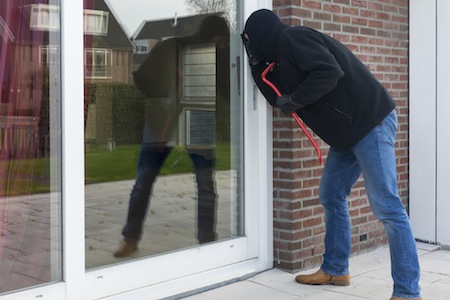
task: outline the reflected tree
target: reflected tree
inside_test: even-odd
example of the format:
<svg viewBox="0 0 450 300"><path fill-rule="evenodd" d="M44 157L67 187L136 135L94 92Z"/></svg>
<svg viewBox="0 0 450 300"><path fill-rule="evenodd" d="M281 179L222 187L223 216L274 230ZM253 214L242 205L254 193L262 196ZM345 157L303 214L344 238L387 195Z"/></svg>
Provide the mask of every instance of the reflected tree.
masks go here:
<svg viewBox="0 0 450 300"><path fill-rule="evenodd" d="M203 14L221 12L228 12L230 8L230 1L228 0L186 0L185 2L187 6L189 11L196 14Z"/></svg>
<svg viewBox="0 0 450 300"><path fill-rule="evenodd" d="M206 14L219 13L223 13L228 22L231 29L235 29L236 18L235 14L236 14L236 0L185 0L185 3L189 12L193 14Z"/></svg>

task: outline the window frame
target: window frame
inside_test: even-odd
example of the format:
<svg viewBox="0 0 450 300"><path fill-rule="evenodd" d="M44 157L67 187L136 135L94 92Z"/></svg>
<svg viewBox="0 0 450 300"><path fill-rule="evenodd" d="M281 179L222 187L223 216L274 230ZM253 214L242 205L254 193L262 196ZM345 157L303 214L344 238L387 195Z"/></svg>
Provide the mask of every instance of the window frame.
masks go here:
<svg viewBox="0 0 450 300"><path fill-rule="evenodd" d="M85 9L83 15L84 23L83 21L84 27L84 33L91 35L107 35L108 33L109 16L109 12L99 10Z"/></svg>
<svg viewBox="0 0 450 300"><path fill-rule="evenodd" d="M50 4L39 3L37 4L32 4L28 7L30 7L30 27L32 30L55 31L59 30L60 28L59 22L60 18L60 10L59 6ZM44 12L48 12L47 16L44 15Z"/></svg>
<svg viewBox="0 0 450 300"><path fill-rule="evenodd" d="M113 54L113 50L105 48L85 48L85 78L100 79L112 79ZM98 61L98 54L104 54L102 61ZM91 57L93 61L89 62L89 57Z"/></svg>
<svg viewBox="0 0 450 300"><path fill-rule="evenodd" d="M60 47L47 45L40 45L39 48L39 64L49 65L50 64L60 64Z"/></svg>

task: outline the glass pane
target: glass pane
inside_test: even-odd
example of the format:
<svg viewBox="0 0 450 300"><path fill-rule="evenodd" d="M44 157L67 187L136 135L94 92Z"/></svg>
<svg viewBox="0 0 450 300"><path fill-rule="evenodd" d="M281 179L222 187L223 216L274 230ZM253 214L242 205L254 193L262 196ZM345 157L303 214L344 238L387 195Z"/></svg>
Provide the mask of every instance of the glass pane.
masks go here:
<svg viewBox="0 0 450 300"><path fill-rule="evenodd" d="M237 237L243 235L243 172L242 101L239 93L240 79L239 55L242 49L236 24L239 11L235 1L207 1L85 0L85 9L98 15L109 15L105 37L85 32L85 58L86 174L86 267L90 269L131 259L158 254ZM124 238L128 243L124 252L115 253Z"/></svg>
<svg viewBox="0 0 450 300"><path fill-rule="evenodd" d="M0 1L0 81L2 85L0 97L0 276L0 293L62 280L61 239L61 215L60 92L60 67L59 63L60 35L56 29L60 26L54 22L54 14L59 14L59 1L24 1Z"/></svg>

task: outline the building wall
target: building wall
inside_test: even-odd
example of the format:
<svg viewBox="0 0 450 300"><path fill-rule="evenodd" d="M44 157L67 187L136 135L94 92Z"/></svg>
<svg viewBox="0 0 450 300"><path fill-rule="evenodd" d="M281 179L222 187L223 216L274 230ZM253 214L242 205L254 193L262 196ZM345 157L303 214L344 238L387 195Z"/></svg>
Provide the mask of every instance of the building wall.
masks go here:
<svg viewBox="0 0 450 300"><path fill-rule="evenodd" d="M408 0L273 0L273 8L286 24L308 26L329 34L345 44L359 57L390 92L396 101L399 124L396 147L399 193L406 206L408 201L408 39ZM323 209L318 200L318 188L323 166L319 166L316 153L310 143L292 119L286 116L278 109L274 109L274 163L274 263L275 267L293 271L310 268L319 265L322 261L325 230ZM352 253L359 253L387 244L387 238L382 224L375 219L368 204L362 177L355 185L349 198L349 208L352 226ZM325 159L329 147L321 140L320 145Z"/></svg>

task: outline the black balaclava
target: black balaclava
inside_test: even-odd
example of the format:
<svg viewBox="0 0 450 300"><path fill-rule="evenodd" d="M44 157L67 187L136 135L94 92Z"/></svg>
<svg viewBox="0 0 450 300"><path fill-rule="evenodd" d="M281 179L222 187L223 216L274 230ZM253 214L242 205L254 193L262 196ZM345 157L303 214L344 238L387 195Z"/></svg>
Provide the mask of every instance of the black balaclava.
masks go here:
<svg viewBox="0 0 450 300"><path fill-rule="evenodd" d="M265 9L261 9L252 13L247 20L245 25L244 32L248 35L249 39L249 43L248 45L249 49L256 58L261 59L267 58L262 54L262 45L264 40L270 32L274 27L280 27L280 25L284 25L276 14L269 10Z"/></svg>

